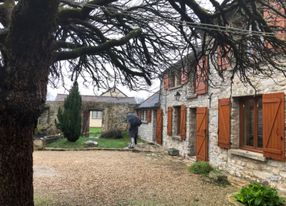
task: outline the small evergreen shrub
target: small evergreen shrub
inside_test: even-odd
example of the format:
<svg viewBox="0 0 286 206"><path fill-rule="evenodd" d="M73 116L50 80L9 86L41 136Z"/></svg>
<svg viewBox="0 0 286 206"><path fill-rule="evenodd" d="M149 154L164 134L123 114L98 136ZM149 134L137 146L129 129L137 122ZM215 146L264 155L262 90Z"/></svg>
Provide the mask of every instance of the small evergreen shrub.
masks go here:
<svg viewBox="0 0 286 206"><path fill-rule="evenodd" d="M214 169L208 164L210 163L206 162L200 161L202 162L197 162L192 164L188 169L189 169L189 172L196 174L201 174L205 175L210 174L208 173Z"/></svg>
<svg viewBox="0 0 286 206"><path fill-rule="evenodd" d="M121 131L117 129L112 129L114 130L110 130L102 133L100 137L103 138L114 139L118 139L123 138L122 132Z"/></svg>
<svg viewBox="0 0 286 206"><path fill-rule="evenodd" d="M242 188L239 193L234 196L236 200L248 206L281 206L284 204L284 200L280 197L279 197L276 189L266 185L264 185L260 183L252 183Z"/></svg>
<svg viewBox="0 0 286 206"><path fill-rule="evenodd" d="M64 109L63 111L60 107L57 114L58 122L56 122L57 127L61 130L64 135L64 136L68 141L73 142L77 141L79 139L81 132L81 97L78 89L78 85L76 81L70 91L69 95L67 97L64 102Z"/></svg>

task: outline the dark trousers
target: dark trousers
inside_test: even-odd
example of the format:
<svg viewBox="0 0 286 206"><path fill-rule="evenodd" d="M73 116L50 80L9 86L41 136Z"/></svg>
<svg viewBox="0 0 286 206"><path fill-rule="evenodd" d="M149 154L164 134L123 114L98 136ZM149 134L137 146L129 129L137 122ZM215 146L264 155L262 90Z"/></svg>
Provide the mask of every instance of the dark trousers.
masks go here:
<svg viewBox="0 0 286 206"><path fill-rule="evenodd" d="M129 135L130 138L134 138L135 142L135 144L137 144L138 132L138 127L130 127L128 131Z"/></svg>

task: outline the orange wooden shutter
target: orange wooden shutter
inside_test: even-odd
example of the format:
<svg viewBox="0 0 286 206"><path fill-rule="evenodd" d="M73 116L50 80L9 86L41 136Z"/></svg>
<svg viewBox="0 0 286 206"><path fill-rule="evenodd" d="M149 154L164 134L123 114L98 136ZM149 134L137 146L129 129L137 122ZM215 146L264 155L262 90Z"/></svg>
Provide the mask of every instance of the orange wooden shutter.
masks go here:
<svg viewBox="0 0 286 206"><path fill-rule="evenodd" d="M167 73L163 75L163 86L165 90L168 90L169 86L169 82L168 75Z"/></svg>
<svg viewBox="0 0 286 206"><path fill-rule="evenodd" d="M231 107L231 103L230 99L219 99L218 106L218 146L225 149L229 149L230 147L230 125Z"/></svg>
<svg viewBox="0 0 286 206"><path fill-rule="evenodd" d="M185 105L181 105L181 117L180 121L182 122L180 122L181 128L180 135L182 140L185 140L186 138L186 122L187 114L187 110Z"/></svg>
<svg viewBox="0 0 286 206"><path fill-rule="evenodd" d="M150 123L152 119L152 110L150 109L148 110L147 111L147 123Z"/></svg>
<svg viewBox="0 0 286 206"><path fill-rule="evenodd" d="M208 108L204 107L198 107L196 113L196 157L197 161L207 161L208 159L208 138L207 134L208 130Z"/></svg>
<svg viewBox="0 0 286 206"><path fill-rule="evenodd" d="M223 54L223 52L224 52L222 48L218 48L218 66L220 70L225 70L231 66L230 61L229 54Z"/></svg>
<svg viewBox="0 0 286 206"><path fill-rule="evenodd" d="M199 95L207 93L208 89L208 81L207 83L208 77L208 60L206 56L205 56L200 59L198 64L196 68L195 83L195 93Z"/></svg>
<svg viewBox="0 0 286 206"><path fill-rule="evenodd" d="M167 130L167 135L170 136L172 135L172 118L173 108L172 107L168 107L168 115Z"/></svg>
<svg viewBox="0 0 286 206"><path fill-rule="evenodd" d="M263 103L263 109L262 107L263 113L263 151L265 156L272 159L276 160L285 161L285 150L284 143L285 145L284 134L284 124L285 120L284 119L284 93L274 93L272 94L264 94L262 99Z"/></svg>
<svg viewBox="0 0 286 206"><path fill-rule="evenodd" d="M163 110L160 108L157 109L156 124L156 141L157 143L162 145L162 138L163 122Z"/></svg>

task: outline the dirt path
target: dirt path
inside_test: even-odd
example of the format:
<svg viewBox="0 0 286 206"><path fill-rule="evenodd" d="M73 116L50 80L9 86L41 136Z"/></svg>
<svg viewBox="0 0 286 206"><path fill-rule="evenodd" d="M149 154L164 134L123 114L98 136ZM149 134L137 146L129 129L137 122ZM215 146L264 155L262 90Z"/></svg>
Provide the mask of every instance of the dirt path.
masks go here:
<svg viewBox="0 0 286 206"><path fill-rule="evenodd" d="M219 206L230 205L226 200L226 195L235 190L232 186L225 187L217 186L206 182L196 175L191 175L187 172L185 164L177 159L173 159L168 156L159 154L106 151L60 152L48 152L40 151L34 153L34 180L35 196L48 201L42 205L97 206L103 205L110 206L136 205L153 206L167 205L186 206Z"/></svg>

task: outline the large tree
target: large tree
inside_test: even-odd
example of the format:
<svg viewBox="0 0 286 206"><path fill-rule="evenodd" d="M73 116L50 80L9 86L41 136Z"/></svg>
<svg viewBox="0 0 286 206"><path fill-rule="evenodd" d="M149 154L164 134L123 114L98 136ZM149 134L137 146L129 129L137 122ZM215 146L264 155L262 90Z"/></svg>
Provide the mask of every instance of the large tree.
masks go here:
<svg viewBox="0 0 286 206"><path fill-rule="evenodd" d="M156 77L159 71L169 66L177 55L188 53L189 49L202 51L198 56L209 54L212 59L216 58L216 50L220 48L234 57L236 63L233 72L237 72L246 77L245 70L253 70L270 75L273 70L283 70L283 65L275 61L276 55L285 51L285 41L275 38L272 32L282 27L278 26L269 26L263 17L263 9L267 9L285 19L285 0L268 1L277 2L275 6L263 0L252 1L246 0L225 0L221 3L215 0L202 1L214 6L208 10L199 4L199 0L143 0L139 1L123 0L89 0L85 1L63 0L0 0L0 124L0 205L18 206L33 205L32 166L32 133L45 100L49 74L51 79L62 78L68 70L71 78L75 80L80 76L84 78L89 75L97 86L108 86L108 82L120 82L134 88L142 83L138 80L143 79L149 84L151 79ZM238 13L246 24L240 25L240 31L232 27L239 25L230 20L234 13ZM261 70L260 64L271 65L270 70Z"/></svg>

